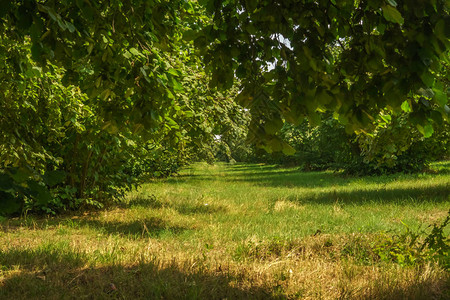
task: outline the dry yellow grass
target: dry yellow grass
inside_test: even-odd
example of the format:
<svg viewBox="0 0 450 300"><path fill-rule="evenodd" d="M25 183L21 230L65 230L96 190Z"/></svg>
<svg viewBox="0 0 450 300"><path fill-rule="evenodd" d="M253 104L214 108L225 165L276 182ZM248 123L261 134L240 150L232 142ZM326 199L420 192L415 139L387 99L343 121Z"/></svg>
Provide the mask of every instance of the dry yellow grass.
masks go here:
<svg viewBox="0 0 450 300"><path fill-rule="evenodd" d="M172 293L166 290L160 295L164 298L180 297L185 299L185 293L197 285L199 289L193 298L218 299L227 296L241 298L261 298L344 299L420 299L445 298L448 281L448 273L435 264L429 263L414 267L403 267L393 264L382 263L374 265L365 265L352 258L335 257L349 240L349 236L320 236L312 237L296 242L285 249L279 248L280 252L267 254L267 248L262 248L262 252L237 261L228 253L219 248L199 251L201 247L187 251L181 247L175 247L169 242L163 242L148 238L140 241L113 238L99 239L88 238L84 235L72 235L70 242L53 230L53 234L47 229L43 239L35 238L32 244L22 244L31 240L21 239L22 246L17 246L17 237L6 238L2 235L2 241L12 241L8 246L3 245L1 250L5 253L11 250L29 252L31 256L11 264L9 270L3 270L0 277L2 286L12 298L24 299L31 297L39 298L46 295L54 299L67 296L74 297L91 295L95 298L108 298L109 294L104 291L111 282L118 290L113 292L127 299L151 295L145 286L146 281L142 276L159 281L163 287L166 281L168 285L182 284ZM51 262L42 262L53 258L50 245L57 245L56 250L62 252L62 257ZM44 292L40 295L39 286L49 286L53 291L51 295ZM24 293L16 288L29 288L32 283L33 294ZM80 258L79 263L70 262L74 257ZM26 230L20 230L20 235L26 235ZM29 235L38 229L30 229ZM68 263L64 255L71 257ZM268 246L261 242L260 247ZM66 248L65 252L58 244Z"/></svg>

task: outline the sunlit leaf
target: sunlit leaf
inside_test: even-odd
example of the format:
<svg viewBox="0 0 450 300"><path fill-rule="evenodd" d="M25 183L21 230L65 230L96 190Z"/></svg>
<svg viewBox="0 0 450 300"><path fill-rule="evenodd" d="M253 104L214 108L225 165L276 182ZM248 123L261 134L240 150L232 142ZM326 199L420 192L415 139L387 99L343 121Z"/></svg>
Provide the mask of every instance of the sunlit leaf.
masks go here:
<svg viewBox="0 0 450 300"><path fill-rule="evenodd" d="M404 23L404 19L401 14L395 7L388 5L384 5L383 7L382 5L383 14L384 18L388 21L402 25Z"/></svg>

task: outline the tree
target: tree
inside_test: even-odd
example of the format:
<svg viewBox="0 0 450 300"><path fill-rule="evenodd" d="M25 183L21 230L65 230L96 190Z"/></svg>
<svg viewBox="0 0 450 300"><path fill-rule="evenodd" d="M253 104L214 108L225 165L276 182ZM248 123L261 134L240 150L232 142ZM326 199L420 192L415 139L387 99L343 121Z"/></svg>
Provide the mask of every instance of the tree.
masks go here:
<svg viewBox="0 0 450 300"><path fill-rule="evenodd" d="M204 147L212 138L214 129L220 122L219 113L226 113L235 106L225 93L218 94L208 88L206 75L198 58L189 54L194 49L179 42L183 25L179 23L180 3L123 2L55 1L9 1L2 6L0 17L0 71L0 84L4 92L0 107L0 212L15 212L28 209L51 212L88 205L100 206L113 199L122 197L125 192L148 176L166 176L176 171L188 158L194 150Z"/></svg>
<svg viewBox="0 0 450 300"><path fill-rule="evenodd" d="M337 1L331 0L305 1L281 0L277 1L203 0L203 4L212 21L201 29L195 28L185 36L201 49L212 75L211 85L226 89L232 85L234 78L239 78L242 83L242 91L239 98L240 103L249 107L256 121L252 123L253 132L257 132L262 139L260 146L272 149L287 148L273 135L283 124L282 119L297 124L306 114L314 123L318 123L318 111L333 111L335 118L345 125L348 132L370 131L379 112L386 110L396 114L402 112L407 105L416 115L411 120L425 135L429 135L434 121L443 119L448 122L450 110L448 106L447 87L437 76L444 64L449 62L449 50L450 22L448 1L440 0L421 1L403 0L351 0ZM263 111L260 102L270 103Z"/></svg>

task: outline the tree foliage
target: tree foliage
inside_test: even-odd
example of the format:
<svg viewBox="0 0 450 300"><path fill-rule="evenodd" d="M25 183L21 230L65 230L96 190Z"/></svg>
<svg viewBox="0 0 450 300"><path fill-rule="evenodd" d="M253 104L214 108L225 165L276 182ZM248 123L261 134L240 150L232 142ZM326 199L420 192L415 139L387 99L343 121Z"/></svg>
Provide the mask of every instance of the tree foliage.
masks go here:
<svg viewBox="0 0 450 300"><path fill-rule="evenodd" d="M448 60L450 18L448 2L435 0L417 2L409 0L395 1L372 0L362 1L337 1L331 0L309 1L274 1L204 0L206 10L213 20L200 30L194 28L189 37L194 39L194 43L203 49L204 58L213 74L211 84L223 88L231 86L234 78L238 77L244 86L239 98L240 103L249 107L255 120L251 126L261 137L261 146L274 149L281 148L274 134L275 129L281 128L282 119L295 124L307 116L317 124L317 111L335 111L335 118L345 125L348 132L367 131L373 128L373 121L381 111L387 110L391 113L401 113L407 103L416 116L410 121L427 135L434 121L444 119L448 122L447 87L436 77ZM261 108L260 102L266 102L265 109Z"/></svg>
<svg viewBox="0 0 450 300"><path fill-rule="evenodd" d="M219 94L207 87L207 78L199 59L189 54L192 50L188 45L176 44L177 36L175 10L179 6L168 3L102 3L43 1L17 1L5 6L0 24L1 86L5 93L0 104L0 155L1 159L0 178L1 211L5 213L18 212L30 209L52 212L89 205L101 206L113 199L121 198L127 190L140 183L144 178L166 176L176 172L195 152L212 139L214 128L220 125L219 115L236 106L225 92ZM126 27L127 21L135 25Z"/></svg>
<svg viewBox="0 0 450 300"><path fill-rule="evenodd" d="M295 166L299 166L304 170L343 170L347 173L361 175L368 175L401 172L415 172L425 170L430 162L442 159L446 159L450 156L449 131L448 124L441 126L436 126L436 130L432 137L426 138L408 121L409 115L405 113L399 116L384 115L375 129L370 134L350 135L345 132L345 127L331 117L326 118L317 126L313 126L306 120L297 126L285 125L281 131L280 137L290 143L297 152L291 157L275 155L266 159L275 163L288 164Z"/></svg>

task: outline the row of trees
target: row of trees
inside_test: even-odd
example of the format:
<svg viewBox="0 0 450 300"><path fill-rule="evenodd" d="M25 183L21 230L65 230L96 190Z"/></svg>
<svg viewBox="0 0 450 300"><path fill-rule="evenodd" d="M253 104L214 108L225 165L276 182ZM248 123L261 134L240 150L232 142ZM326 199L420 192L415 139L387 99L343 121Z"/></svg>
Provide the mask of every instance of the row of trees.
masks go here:
<svg viewBox="0 0 450 300"><path fill-rule="evenodd" d="M297 126L288 123L284 124L278 135L283 140L293 147L296 152L292 155L287 155L280 151L270 153L252 146L252 144L245 140L248 135L248 127L244 126L238 130L234 130L234 135L227 134L217 141L215 151L215 157L217 161L238 162L260 162L280 164L299 168L306 171L321 170L330 170L343 171L348 174L365 175L382 174L400 172L413 172L424 171L429 167L429 163L438 160L445 160L450 158L450 128L448 123L444 123L436 127L432 136L427 138L408 122L408 114L393 117L385 114L374 131L364 134L347 133L344 126L337 121L329 114L322 114L322 121L316 126L306 119Z"/></svg>
<svg viewBox="0 0 450 300"><path fill-rule="evenodd" d="M16 213L30 209L53 212L89 205L100 206L114 198L119 198L129 189L149 176L166 176L194 158L213 160L216 135L221 135L223 153L230 159L238 146L242 157L252 155L241 137L247 132L247 139L259 149L291 155L305 147L304 136L311 128L303 123L305 116L312 125L319 124L321 114L328 111L324 128L358 134L359 150L368 159L382 147L392 147L392 134L407 139L404 145L395 144L387 156L377 160L386 161L408 150L412 141L430 136L448 121L450 109L447 105L449 32L450 22L447 3L443 0L415 1L372 0L360 1L291 1L200 0L154 1L131 0L91 1L22 0L2 2L0 13L0 87L3 92L0 105L0 213ZM344 129L335 129L334 120L338 120ZM415 138L405 137L405 131Z"/></svg>
<svg viewBox="0 0 450 300"><path fill-rule="evenodd" d="M0 43L1 69L0 87L4 93L0 105L0 213L7 214L30 210L51 213L88 206L100 207L109 202L123 197L124 193L150 177L168 176L197 155L206 156L205 151L214 139L214 128L220 123L232 122L231 118L224 121L220 114L228 116L237 106L232 100L232 91L221 93L209 88L204 66L198 57L192 55L193 47L179 42L179 29L171 23L171 45L155 47L151 46L154 41L131 35L126 38L118 19L140 8L130 4L126 7L115 4L108 7L82 1L75 3L45 3L41 1L10 2L9 12L2 16ZM92 14L105 19L110 10L117 10L110 18L109 28L98 29L96 38L87 40L79 37L82 28L93 31L96 26L106 25L106 19L98 23L87 18ZM136 43L135 48L126 44L128 37ZM110 38L120 28L118 41ZM78 15L74 15L73 8L79 8ZM125 43L128 47L119 47L118 43ZM61 10L67 14L63 20ZM69 40L72 36L81 40Z"/></svg>

